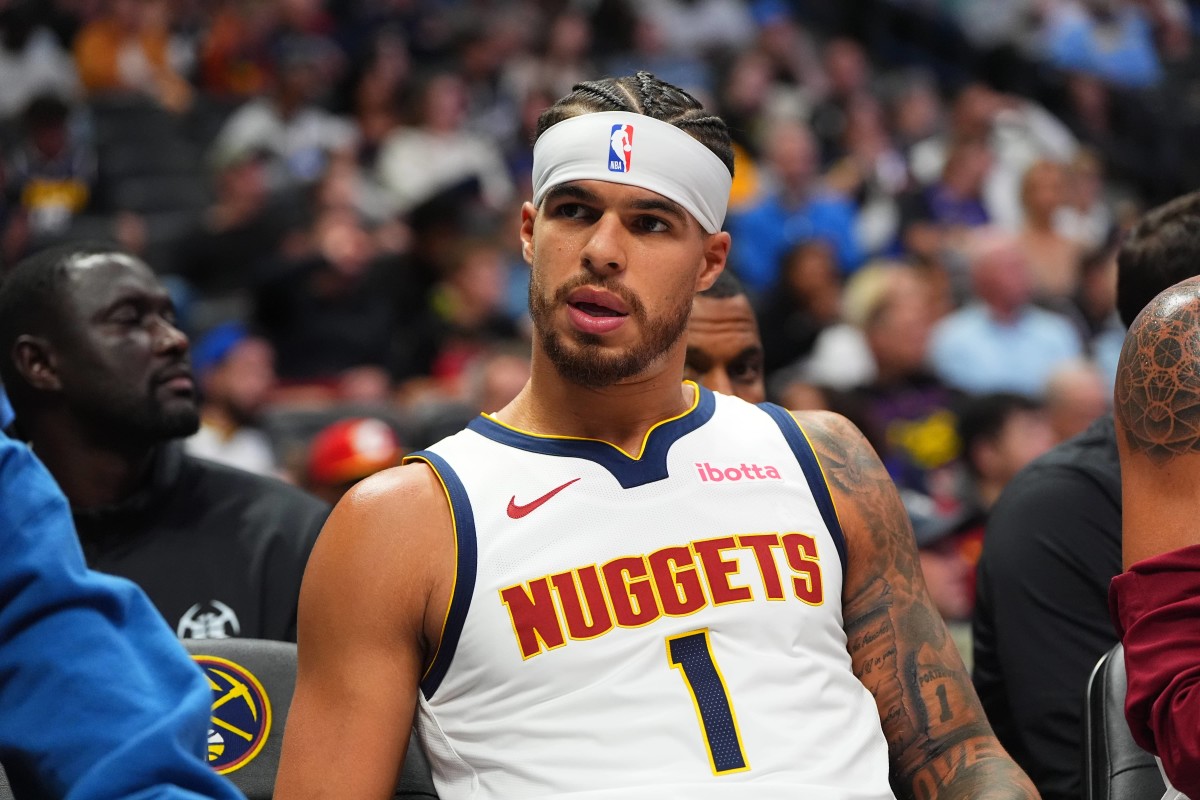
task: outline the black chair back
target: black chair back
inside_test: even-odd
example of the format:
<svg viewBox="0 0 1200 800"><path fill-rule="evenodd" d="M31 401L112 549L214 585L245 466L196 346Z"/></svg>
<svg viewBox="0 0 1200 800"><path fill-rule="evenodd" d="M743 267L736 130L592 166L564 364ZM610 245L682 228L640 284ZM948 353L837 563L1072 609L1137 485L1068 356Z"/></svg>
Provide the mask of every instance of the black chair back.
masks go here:
<svg viewBox="0 0 1200 800"><path fill-rule="evenodd" d="M1161 800L1165 791L1165 785L1153 756L1138 746L1131 735L1124 713L1126 677L1122 645L1118 644L1101 658L1089 678L1084 715L1084 800Z"/></svg>

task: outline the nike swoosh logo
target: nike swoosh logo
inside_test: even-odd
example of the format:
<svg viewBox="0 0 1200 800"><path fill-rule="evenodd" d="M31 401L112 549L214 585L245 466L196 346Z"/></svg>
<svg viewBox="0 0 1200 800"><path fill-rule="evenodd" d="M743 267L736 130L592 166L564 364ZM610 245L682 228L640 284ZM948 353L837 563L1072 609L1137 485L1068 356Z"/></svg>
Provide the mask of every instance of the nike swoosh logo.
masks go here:
<svg viewBox="0 0 1200 800"><path fill-rule="evenodd" d="M510 500L507 509L508 516L513 519L519 519L524 517L544 504L560 492L579 480L581 478L576 478L561 485L529 503L522 505L517 505L515 494Z"/></svg>

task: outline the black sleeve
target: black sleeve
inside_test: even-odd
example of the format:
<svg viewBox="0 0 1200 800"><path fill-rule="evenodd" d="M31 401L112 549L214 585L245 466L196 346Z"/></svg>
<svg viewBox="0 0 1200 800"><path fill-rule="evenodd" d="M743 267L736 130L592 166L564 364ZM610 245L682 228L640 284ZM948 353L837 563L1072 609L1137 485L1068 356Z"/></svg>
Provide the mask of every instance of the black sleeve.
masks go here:
<svg viewBox="0 0 1200 800"><path fill-rule="evenodd" d="M1108 615L1107 590L1110 581L1121 569L1119 498L1106 491L1090 476L1065 466L1024 472L1007 487L989 517L979 569L977 603L974 622L974 681L981 700L1001 742L1030 776L1046 800L1077 800L1081 796L1082 712L1087 679L1100 656L1118 641Z"/></svg>

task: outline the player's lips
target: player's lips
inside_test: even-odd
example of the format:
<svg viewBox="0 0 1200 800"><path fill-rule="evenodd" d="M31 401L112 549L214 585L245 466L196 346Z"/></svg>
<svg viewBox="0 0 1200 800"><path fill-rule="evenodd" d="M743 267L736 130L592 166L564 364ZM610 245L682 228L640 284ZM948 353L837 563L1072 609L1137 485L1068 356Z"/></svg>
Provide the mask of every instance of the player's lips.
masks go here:
<svg viewBox="0 0 1200 800"><path fill-rule="evenodd" d="M567 299L569 317L574 327L582 332L593 334L602 334L612 332L623 325L629 313L627 305L616 295L606 291L587 287L583 287L570 293Z"/></svg>

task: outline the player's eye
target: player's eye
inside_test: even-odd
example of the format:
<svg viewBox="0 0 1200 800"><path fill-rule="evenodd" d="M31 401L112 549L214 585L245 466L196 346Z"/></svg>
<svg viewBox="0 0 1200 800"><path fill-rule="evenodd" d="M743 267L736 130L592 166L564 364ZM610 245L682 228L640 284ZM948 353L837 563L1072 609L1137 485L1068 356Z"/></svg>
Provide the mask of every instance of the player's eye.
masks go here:
<svg viewBox="0 0 1200 800"><path fill-rule="evenodd" d="M567 202L557 205L553 210L554 215L569 219L586 219L591 211L585 206L578 203Z"/></svg>
<svg viewBox="0 0 1200 800"><path fill-rule="evenodd" d="M658 217L644 215L638 218L637 223L640 228L646 232L657 233L666 232L670 230L670 226L668 222Z"/></svg>

